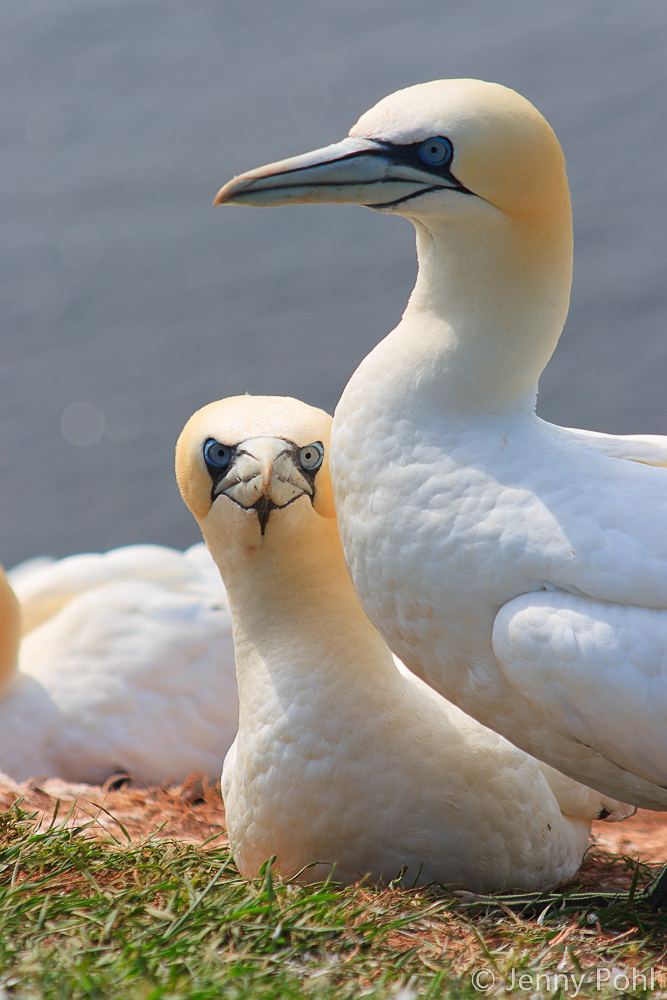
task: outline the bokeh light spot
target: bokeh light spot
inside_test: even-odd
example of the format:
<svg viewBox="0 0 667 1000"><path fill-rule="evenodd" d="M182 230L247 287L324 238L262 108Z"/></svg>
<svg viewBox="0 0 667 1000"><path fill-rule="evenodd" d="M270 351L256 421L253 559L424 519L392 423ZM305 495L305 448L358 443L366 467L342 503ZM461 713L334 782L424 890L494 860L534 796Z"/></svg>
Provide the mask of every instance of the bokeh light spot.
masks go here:
<svg viewBox="0 0 667 1000"><path fill-rule="evenodd" d="M86 447L98 443L102 437L105 427L105 418L101 411L92 403L85 401L71 403L63 412L61 420L61 429L63 435L69 443L78 447Z"/></svg>

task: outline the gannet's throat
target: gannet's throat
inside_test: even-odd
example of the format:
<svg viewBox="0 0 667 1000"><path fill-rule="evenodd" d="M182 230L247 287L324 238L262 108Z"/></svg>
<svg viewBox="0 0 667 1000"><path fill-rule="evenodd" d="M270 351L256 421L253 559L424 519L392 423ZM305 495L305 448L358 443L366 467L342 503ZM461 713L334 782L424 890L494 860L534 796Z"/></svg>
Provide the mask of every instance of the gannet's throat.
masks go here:
<svg viewBox="0 0 667 1000"><path fill-rule="evenodd" d="M315 476L322 463L323 447L319 441L300 448L294 442L280 438L263 437L228 445L209 437L203 447L204 460L211 480L211 502L224 495L242 508L256 512L262 536L264 535L271 511L287 506L304 495L309 497L312 503L315 493Z"/></svg>
<svg viewBox="0 0 667 1000"><path fill-rule="evenodd" d="M428 192L447 189L466 194L473 194L449 170L454 149L444 136L408 144L399 144L364 138L348 137L340 142L305 154L279 161L235 177L220 190L213 205L238 204L261 206L320 202L358 203L377 209L388 209ZM441 162L439 156L429 151L429 143L449 143L449 149Z"/></svg>

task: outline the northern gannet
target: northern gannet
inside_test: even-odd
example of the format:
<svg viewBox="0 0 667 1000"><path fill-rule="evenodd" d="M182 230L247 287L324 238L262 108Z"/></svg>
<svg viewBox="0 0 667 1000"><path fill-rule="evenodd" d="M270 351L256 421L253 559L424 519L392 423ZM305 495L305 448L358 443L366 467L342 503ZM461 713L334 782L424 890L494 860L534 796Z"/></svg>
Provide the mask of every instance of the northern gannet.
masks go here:
<svg viewBox="0 0 667 1000"><path fill-rule="evenodd" d="M197 521L225 583L232 614L240 706L238 735L223 764L222 787L228 830L236 862L244 876L253 877L274 854L281 874L312 882L334 871L335 881L391 880L404 869L405 882L454 881L479 891L514 887L545 888L562 882L577 869L587 845L590 819L602 807L601 797L536 761L444 700L418 678L396 665L391 652L363 613L346 569L338 535L327 459L331 419L326 413L291 398L239 396L212 403L197 412L186 424L176 448L176 473L182 496ZM573 810L564 816L556 796Z"/></svg>
<svg viewBox="0 0 667 1000"><path fill-rule="evenodd" d="M465 711L556 768L611 795L650 809L667 809L667 530L667 438L613 436L554 426L535 414L538 378L556 346L568 310L572 260L571 210L564 158L553 130L529 101L504 86L473 80L442 80L413 86L388 96L363 115L342 142L240 175L221 189L215 202L260 205L351 201L412 220L417 232L418 278L401 322L363 361L347 385L335 413L331 461L338 518L347 563L365 611L404 662Z"/></svg>
<svg viewBox="0 0 667 1000"><path fill-rule="evenodd" d="M219 575L202 543L184 553L157 545L126 546L105 554L84 554L57 560L34 559L8 572L24 624L18 655L18 605L7 583L0 576L0 686L0 769L18 781L33 777L59 777L72 781L100 783L117 770L127 771L135 780L151 783L184 779L192 770L219 777L220 763L236 732L238 710L230 616Z"/></svg>

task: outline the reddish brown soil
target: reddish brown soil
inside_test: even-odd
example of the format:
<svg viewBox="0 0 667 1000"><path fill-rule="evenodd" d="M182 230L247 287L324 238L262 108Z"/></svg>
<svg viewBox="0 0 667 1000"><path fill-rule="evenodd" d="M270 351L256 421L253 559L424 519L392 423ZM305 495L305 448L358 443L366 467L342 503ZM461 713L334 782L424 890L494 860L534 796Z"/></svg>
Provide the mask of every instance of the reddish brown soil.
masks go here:
<svg viewBox="0 0 667 1000"><path fill-rule="evenodd" d="M89 834L103 836L110 833L121 842L127 842L127 835L133 841L151 837L163 840L179 840L201 844L206 842L212 846L225 845L227 840L224 824L224 814L219 786L194 773L183 784L166 787L141 785L121 778L112 778L102 786L74 784L57 779L40 780L32 779L18 784L4 776L0 779L0 811L4 811L18 800L22 809L30 814L36 813L41 826L48 826L57 810L57 820L71 826L89 824Z"/></svg>
<svg viewBox="0 0 667 1000"><path fill-rule="evenodd" d="M667 863L667 813L638 810L634 816L620 823L597 822L592 825L596 844L601 848L612 853L625 855L646 863L663 865Z"/></svg>

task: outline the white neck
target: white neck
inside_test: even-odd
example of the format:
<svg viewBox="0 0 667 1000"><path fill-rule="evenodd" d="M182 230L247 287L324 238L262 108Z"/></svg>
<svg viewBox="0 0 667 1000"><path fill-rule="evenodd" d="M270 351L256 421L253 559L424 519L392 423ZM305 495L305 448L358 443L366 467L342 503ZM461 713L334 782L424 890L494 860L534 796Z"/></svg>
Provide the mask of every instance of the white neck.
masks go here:
<svg viewBox="0 0 667 1000"><path fill-rule="evenodd" d="M373 688L385 670L389 681L396 672L391 654L362 611L345 566L335 520L317 517L310 511L311 517L295 524L279 540L270 538L272 528L288 527L269 522L264 540L248 558L228 558L221 568L232 612L241 716L240 725L252 716L259 720L266 712L268 702L277 698L284 706L305 705L307 715L315 701L330 699L335 688L338 701L349 696L358 701L360 689ZM286 508L287 517L294 508Z"/></svg>
<svg viewBox="0 0 667 1000"><path fill-rule="evenodd" d="M538 223L513 220L499 212L493 218L487 205L484 225L447 223L439 219L413 220L417 231L418 277L401 323L383 342L382 362L396 380L394 392L427 395L431 391L438 396L440 407L457 412L498 412L518 406L534 408L538 379L557 343L568 309L571 273L572 245L569 203ZM387 364L387 351L391 352L391 363Z"/></svg>

